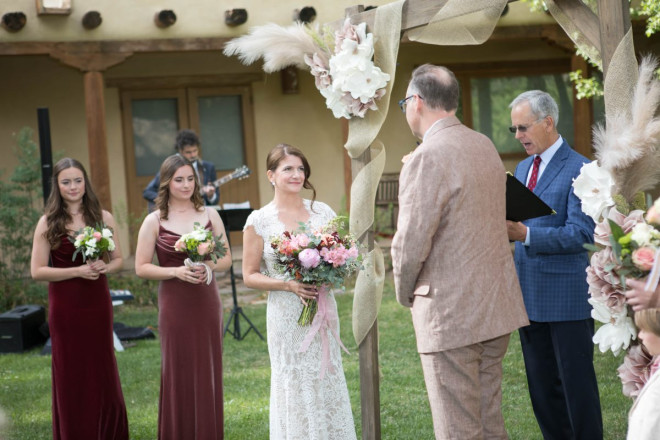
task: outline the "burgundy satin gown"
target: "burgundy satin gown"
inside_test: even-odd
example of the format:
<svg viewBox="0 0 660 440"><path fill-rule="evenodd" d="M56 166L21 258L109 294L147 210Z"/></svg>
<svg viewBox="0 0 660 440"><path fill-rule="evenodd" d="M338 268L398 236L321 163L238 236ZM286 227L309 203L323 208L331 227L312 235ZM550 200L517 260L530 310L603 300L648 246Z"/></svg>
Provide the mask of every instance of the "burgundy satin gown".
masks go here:
<svg viewBox="0 0 660 440"><path fill-rule="evenodd" d="M203 284L196 285L175 278L161 281L158 294L159 308L159 334L161 345L161 380L158 439L163 440L214 440L223 438L222 328L222 306L215 279L209 285ZM183 265L187 253L174 251L174 245L180 236L166 229L160 224L156 247L159 265L163 267L175 267ZM210 220L206 227L211 228Z"/></svg>
<svg viewBox="0 0 660 440"><path fill-rule="evenodd" d="M96 280L77 278L49 283L49 326L52 348L52 377L53 439L58 440L125 440L129 438L127 416L113 347L113 312L106 275L102 275ZM65 268L83 265L81 254L72 262L75 248L67 237L62 237L61 246L51 252L52 267Z"/></svg>

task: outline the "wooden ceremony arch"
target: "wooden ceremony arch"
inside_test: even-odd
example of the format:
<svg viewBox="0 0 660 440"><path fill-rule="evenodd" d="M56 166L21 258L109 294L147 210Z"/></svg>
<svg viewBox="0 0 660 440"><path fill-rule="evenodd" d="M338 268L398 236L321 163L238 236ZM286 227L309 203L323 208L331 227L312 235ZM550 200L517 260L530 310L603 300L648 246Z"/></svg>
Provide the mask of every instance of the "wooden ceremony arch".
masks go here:
<svg viewBox="0 0 660 440"><path fill-rule="evenodd" d="M588 44L601 54L604 80L609 72L609 68L617 48L631 27L628 5L628 0L597 0L598 8L598 15L594 14L581 0L553 0L554 5L568 20L572 26L580 31ZM362 439L367 440L381 439L378 352L378 329L376 320L359 346ZM408 31L426 26L441 9L447 4L449 0L405 0L402 11L401 36L405 40ZM369 29L373 30L376 13L374 9L365 12L362 5L346 8L346 15L354 25L365 21ZM359 172L371 161L371 146L359 157L351 159L353 181ZM371 252L374 247L374 235L371 228L359 238ZM330 24L335 28L340 28L344 20L340 20ZM348 134L348 122L344 122L344 132ZM508 4L518 0L508 0ZM467 2L478 0L461 0Z"/></svg>

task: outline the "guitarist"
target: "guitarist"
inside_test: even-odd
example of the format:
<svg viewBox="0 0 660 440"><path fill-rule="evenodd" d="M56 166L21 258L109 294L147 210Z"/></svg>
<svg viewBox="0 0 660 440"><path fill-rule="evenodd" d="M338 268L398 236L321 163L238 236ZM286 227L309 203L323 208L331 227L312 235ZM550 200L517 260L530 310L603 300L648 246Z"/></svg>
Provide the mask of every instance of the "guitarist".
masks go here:
<svg viewBox="0 0 660 440"><path fill-rule="evenodd" d="M183 129L178 132L175 143L175 148L178 154L186 158L193 166L201 185L202 193L206 205L214 205L218 203L219 199L219 188L213 184L216 179L216 171L214 165L207 161L202 160L199 156L199 149L200 142L198 137L194 131L187 129ZM154 209L154 201L158 193L160 182L160 176L158 172L156 175L143 191L143 197L148 201L149 213Z"/></svg>

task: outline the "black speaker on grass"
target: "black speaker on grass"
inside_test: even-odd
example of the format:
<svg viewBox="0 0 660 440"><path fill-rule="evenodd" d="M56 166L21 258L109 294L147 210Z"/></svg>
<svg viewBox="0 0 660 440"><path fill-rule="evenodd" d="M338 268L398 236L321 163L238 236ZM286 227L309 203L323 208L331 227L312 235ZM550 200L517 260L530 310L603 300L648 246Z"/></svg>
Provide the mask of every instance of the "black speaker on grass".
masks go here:
<svg viewBox="0 0 660 440"><path fill-rule="evenodd" d="M7 312L0 314L0 353L12 353L21 352L39 344L42 344L46 339L40 330L40 328L45 321L45 311L44 307L36 305L23 305L15 308Z"/></svg>

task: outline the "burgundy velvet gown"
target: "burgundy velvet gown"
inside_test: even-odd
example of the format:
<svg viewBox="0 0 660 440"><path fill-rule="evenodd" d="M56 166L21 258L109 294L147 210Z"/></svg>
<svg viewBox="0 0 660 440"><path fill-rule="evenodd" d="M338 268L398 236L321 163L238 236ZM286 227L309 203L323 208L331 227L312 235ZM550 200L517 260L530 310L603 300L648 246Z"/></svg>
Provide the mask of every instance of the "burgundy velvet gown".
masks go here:
<svg viewBox="0 0 660 440"><path fill-rule="evenodd" d="M161 281L159 289L159 334L161 345L161 384L159 408L159 440L214 440L223 438L222 328L222 307L215 279L208 286L204 283L196 285L175 279ZM180 236L166 229L160 225L156 248L159 265L163 267L174 267L183 265L187 253L174 251L174 245ZM210 220L206 227L211 228Z"/></svg>
<svg viewBox="0 0 660 440"><path fill-rule="evenodd" d="M49 283L49 326L52 348L52 381L53 439L58 440L125 440L129 438L127 416L113 347L113 314L106 275L102 275L96 280L77 278ZM72 262L74 247L67 237L62 237L61 246L51 252L52 266L62 268L79 266L84 263L80 255Z"/></svg>

